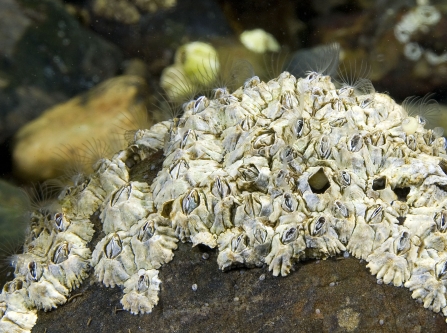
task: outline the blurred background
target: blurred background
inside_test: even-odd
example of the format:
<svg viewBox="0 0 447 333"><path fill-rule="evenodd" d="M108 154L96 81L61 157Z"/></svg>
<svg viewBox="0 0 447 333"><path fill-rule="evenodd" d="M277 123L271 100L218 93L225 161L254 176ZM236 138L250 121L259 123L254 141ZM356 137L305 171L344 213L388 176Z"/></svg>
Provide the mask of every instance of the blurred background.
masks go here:
<svg viewBox="0 0 447 333"><path fill-rule="evenodd" d="M273 78L284 69L292 70L296 56L317 46L337 42L340 46L340 62L349 75L369 76L377 92L385 92L399 102L412 95L423 96L429 92L440 105L439 126L447 127L447 34L447 5L446 1L374 0L318 0L310 1L276 0L269 1L235 0L1 0L0 8L0 247L5 256L16 252L26 228L24 213L36 198L31 200L17 187L60 177L70 180L65 170L88 168L92 159L113 153L125 144L125 132L171 117L176 111L162 106L176 97L175 91L190 91L198 75L204 75L209 70L224 73L231 68L254 73L265 80ZM232 59L246 59L253 66L235 67ZM161 86L167 94L160 99Z"/></svg>

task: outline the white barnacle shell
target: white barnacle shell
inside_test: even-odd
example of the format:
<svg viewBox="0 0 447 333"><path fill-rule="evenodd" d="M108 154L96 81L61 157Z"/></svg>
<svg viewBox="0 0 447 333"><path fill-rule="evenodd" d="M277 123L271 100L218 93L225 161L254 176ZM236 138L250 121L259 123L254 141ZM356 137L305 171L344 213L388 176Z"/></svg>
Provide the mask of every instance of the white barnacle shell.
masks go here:
<svg viewBox="0 0 447 333"><path fill-rule="evenodd" d="M65 303L68 295L69 291L64 285L59 282L59 280L50 273L47 268L43 268L40 276L33 273L40 268L36 267L30 267L30 275L32 276L30 284L27 289L29 298L37 308L47 311L57 307L57 306Z"/></svg>
<svg viewBox="0 0 447 333"><path fill-rule="evenodd" d="M80 286L83 280L87 277L90 266L90 260L91 254L90 249L83 244L70 243L66 241L61 241L63 242L56 243L54 247L54 251L50 252L50 262L48 265L48 271L62 284L67 288L71 290Z"/></svg>
<svg viewBox="0 0 447 333"><path fill-rule="evenodd" d="M158 270L153 269L147 270L141 269L127 280L124 286L124 295L121 301L124 309L128 310L133 314L151 313L152 309L158 302L158 292L160 288L161 281L158 277Z"/></svg>
<svg viewBox="0 0 447 333"><path fill-rule="evenodd" d="M313 258L326 258L337 254L346 250L345 246L340 241L337 234L334 229L331 221L329 217L324 215L319 215L314 218L307 221L305 228L306 252L306 256Z"/></svg>
<svg viewBox="0 0 447 333"><path fill-rule="evenodd" d="M65 212L70 219L75 216L81 218L89 218L99 207L107 195L107 191L103 189L99 176L93 175L87 180L79 185L68 195L62 199L65 207Z"/></svg>
<svg viewBox="0 0 447 333"><path fill-rule="evenodd" d="M103 223L103 228L106 233L109 233L117 231L124 231L128 229L139 220L145 217L154 210L152 203L149 187L146 183L138 182L130 182L111 194L105 203L100 217Z"/></svg>
<svg viewBox="0 0 447 333"><path fill-rule="evenodd" d="M157 269L163 264L167 263L172 260L174 255L173 252L177 247L178 240L173 229L164 218L156 214L153 214L146 219L141 220L137 225L133 226L130 232L132 236L131 243L132 250L135 256L135 261L137 268L152 269Z"/></svg>
<svg viewBox="0 0 447 333"><path fill-rule="evenodd" d="M274 276L278 276L280 274L284 276L288 275L294 261L298 260L300 256L303 256L306 245L304 238L301 232L300 227L296 224L282 224L276 228L274 238L273 236L271 251L265 259L265 261L269 266L269 270L272 271Z"/></svg>
<svg viewBox="0 0 447 333"><path fill-rule="evenodd" d="M245 232L239 228L232 228L220 234L217 240L218 247L219 249L219 253L217 261L220 269L225 270L235 266L243 266L246 262L246 258L251 257L252 250L250 247L250 242L249 238Z"/></svg>
<svg viewBox="0 0 447 333"><path fill-rule="evenodd" d="M129 175L127 165L126 167L125 162L118 158L119 154L116 154L111 160L107 159L102 159L100 163L97 167L97 172L101 186L105 191L107 195L122 186L129 181Z"/></svg>
<svg viewBox="0 0 447 333"><path fill-rule="evenodd" d="M405 287L409 288L413 292L412 297L421 301L426 309L427 307L435 312L443 311L445 316L445 307L447 306L446 297L446 258L444 258L417 260L420 265L418 269L413 272L410 279L405 283Z"/></svg>
<svg viewBox="0 0 447 333"><path fill-rule="evenodd" d="M95 268L95 274L99 281L103 282L106 287L113 287L116 285L122 286L136 270L134 256L129 244L131 238L127 237L123 240L118 233L112 233L103 238L96 246L92 256L92 264Z"/></svg>
<svg viewBox="0 0 447 333"><path fill-rule="evenodd" d="M16 332L23 333L30 332L37 319L37 311L34 309L32 301L29 299L26 287L26 283L22 277L16 277L15 279L5 284L0 295L0 332Z"/></svg>
<svg viewBox="0 0 447 333"><path fill-rule="evenodd" d="M367 258L368 263L367 267L370 268L372 274L377 275L377 279L382 279L386 283L392 283L396 286L400 286L410 278L412 266L416 256L417 247L413 245L411 238L410 231L405 228L401 228L400 232L393 237L391 237L372 253Z"/></svg>

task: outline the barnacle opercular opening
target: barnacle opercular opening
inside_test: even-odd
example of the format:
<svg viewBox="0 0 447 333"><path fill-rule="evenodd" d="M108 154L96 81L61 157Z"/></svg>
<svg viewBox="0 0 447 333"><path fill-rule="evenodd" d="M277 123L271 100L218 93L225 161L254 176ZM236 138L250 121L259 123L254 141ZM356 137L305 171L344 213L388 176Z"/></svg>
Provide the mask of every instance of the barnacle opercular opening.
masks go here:
<svg viewBox="0 0 447 333"><path fill-rule="evenodd" d="M384 175L383 177L377 178L373 180L372 189L375 191L381 190L385 189L386 185L386 178Z"/></svg>
<svg viewBox="0 0 447 333"><path fill-rule="evenodd" d="M393 191L397 196L397 200L402 201L407 201L407 197L410 191L410 187L396 187L392 189Z"/></svg>
<svg viewBox="0 0 447 333"><path fill-rule="evenodd" d="M310 186L313 193L320 194L325 192L326 190L330 188L330 183L328 178L324 172L323 168L320 168L317 172L310 177L308 181Z"/></svg>

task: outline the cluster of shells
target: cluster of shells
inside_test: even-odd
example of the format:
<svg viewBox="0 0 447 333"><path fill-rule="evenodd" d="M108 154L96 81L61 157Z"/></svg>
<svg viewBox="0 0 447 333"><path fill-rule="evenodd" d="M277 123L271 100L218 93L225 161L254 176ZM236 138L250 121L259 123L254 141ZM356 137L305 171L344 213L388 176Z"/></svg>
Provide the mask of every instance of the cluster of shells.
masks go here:
<svg viewBox="0 0 447 333"><path fill-rule="evenodd" d="M437 130L426 129L424 118L417 116L413 117L387 95L376 93L371 89L361 92L347 85L337 90L330 77L313 72L299 80L286 72L266 83L254 76L231 95L226 89L217 89L213 100L203 96L186 104L181 118L159 123L149 129L136 131L133 144L112 158L99 160L92 175L61 194L57 207L33 214L31 233L23 255L18 256L14 280L6 284L0 297L0 332L29 332L36 320L36 308L48 310L65 303L71 290L79 286L91 267L97 279L106 286L123 288L122 306L134 314L150 312L157 303L160 282L158 275L161 266L171 261L179 240L219 249L218 263L222 271L237 266L251 267L267 265L274 275L287 275L296 261L316 258L323 259L347 252L367 262L371 272L384 282L409 288L414 298L421 301L425 307L447 316L446 290L447 282L447 166L446 143ZM164 150L164 165L152 184L133 181L128 177L132 167L159 149ZM99 215L105 237L98 242L92 254L87 246L94 232L89 219L95 212Z"/></svg>

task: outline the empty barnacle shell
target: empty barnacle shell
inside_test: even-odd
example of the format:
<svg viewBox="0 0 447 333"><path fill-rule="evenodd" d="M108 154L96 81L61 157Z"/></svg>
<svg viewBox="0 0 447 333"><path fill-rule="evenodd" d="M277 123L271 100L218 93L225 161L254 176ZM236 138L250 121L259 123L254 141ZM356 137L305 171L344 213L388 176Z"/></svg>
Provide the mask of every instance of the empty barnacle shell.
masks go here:
<svg viewBox="0 0 447 333"><path fill-rule="evenodd" d="M116 258L122 251L122 249L123 249L121 240L118 234L114 233L116 234L113 234L109 241L106 245L104 250L107 257L107 258L112 259Z"/></svg>

